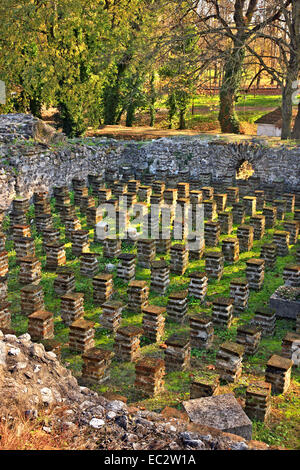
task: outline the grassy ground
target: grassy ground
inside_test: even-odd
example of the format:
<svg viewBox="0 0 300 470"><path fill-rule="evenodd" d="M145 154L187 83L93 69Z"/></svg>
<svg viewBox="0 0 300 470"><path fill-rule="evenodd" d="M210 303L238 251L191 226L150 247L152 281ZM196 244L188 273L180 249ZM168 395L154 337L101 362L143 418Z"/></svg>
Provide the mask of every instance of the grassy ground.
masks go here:
<svg viewBox="0 0 300 470"><path fill-rule="evenodd" d="M129 403L136 403L148 409L159 411L166 406L172 406L181 409L183 400L189 398L189 387L194 374L206 374L214 368L216 353L220 344L226 340L235 340L237 326L250 320L254 315L256 307L268 304L269 298L276 288L283 283L282 272L285 265L294 261L295 246L291 246L289 256L278 258L275 271L266 271L263 289L257 293L251 291L248 309L234 319L234 323L229 330L216 330L214 345L210 351L193 350L191 371L183 372L173 372L166 375L165 393L153 398L145 399L134 386L134 364L113 360L111 370L111 380L104 385L93 387L101 393L108 392L126 396ZM299 448L300 420L299 410L300 402L300 368L294 368L292 376L291 386L287 394L272 397L272 413L268 424L254 423L253 438L274 445L281 445L291 449ZM286 333L294 328L294 321L277 320L275 337L263 339L257 353L253 356L244 360L243 374L238 383L231 385L222 385L220 393L233 391L243 404L247 385L256 378L264 379L265 364L270 356L281 351L281 342ZM60 301L53 289L55 274L43 271L42 285L45 295L45 308L55 314L55 338L63 343L62 360L73 372L75 376L80 377L82 361L81 356L68 350L68 330L61 321L60 312ZM85 317L95 322L95 344L109 350L113 349L114 336L100 326L101 308L93 304L92 295L92 280L81 277L79 271L79 261L71 254L71 243L66 240L67 266L73 268L76 278L76 291L85 293ZM221 281L209 281L207 301L210 302L219 295L228 296L230 281L238 277L245 277L245 261L250 258L259 256L262 244L272 240L274 230L268 230L262 241L255 241L252 251L241 254L239 262L233 265L225 265L224 275ZM7 240L7 248L9 255L10 272L9 281L9 299L12 303L12 325L19 335L27 331L27 318L20 314L20 285L18 281L19 268L16 264L12 240ZM204 260L190 262L186 274L182 277L172 275L168 293L188 287L190 272L205 269ZM150 344L142 337L142 355L163 357L163 349L157 344ZM124 309L121 325L142 325L142 315ZM127 302L127 284L115 277L114 281L115 289L114 299ZM108 260L103 258L101 245L91 243L90 251L99 253L99 272L103 271L107 262L117 263L117 260ZM198 300L189 297L189 315L201 311L211 314L210 308L200 304ZM36 244L37 255L45 267L45 256L41 249L42 238L36 233L34 225L31 225ZM166 321L166 337L175 332L188 331L188 323L182 326ZM161 296L150 291L150 304L166 306L169 295ZM151 271L137 267L136 278L149 281ZM59 227L64 238L64 227L54 209L54 201L52 200L55 227ZM78 212L83 228L86 229L86 219ZM124 242L123 251L135 251ZM29 220L33 218L34 212L31 206ZM235 236L237 227L235 226L231 236ZM4 226L8 227L9 220L5 219ZM278 223L276 229L281 228L283 223ZM91 242L93 237L93 230L90 230ZM287 214L287 219L291 218L292 214Z"/></svg>

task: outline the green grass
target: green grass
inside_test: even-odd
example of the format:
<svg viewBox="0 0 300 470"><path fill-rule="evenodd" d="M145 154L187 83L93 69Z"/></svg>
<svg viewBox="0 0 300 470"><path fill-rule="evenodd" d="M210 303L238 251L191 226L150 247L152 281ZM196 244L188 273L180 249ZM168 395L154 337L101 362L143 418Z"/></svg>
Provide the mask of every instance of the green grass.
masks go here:
<svg viewBox="0 0 300 470"><path fill-rule="evenodd" d="M100 386L92 386L100 393L109 392L126 396L129 403L138 403L149 409L159 411L166 406L172 406L180 409L182 401L189 398L189 388L193 374L207 374L207 367L215 364L217 350L222 342L230 340L235 341L237 326L249 321L253 317L257 307L268 304L269 298L276 288L283 284L282 273L285 265L294 261L296 247L291 245L289 255L278 259L274 271L266 270L264 285L260 292L251 292L248 308L238 316L235 316L233 324L229 330L216 329L213 347L208 351L193 349L191 370L186 372L173 372L166 375L165 382L165 392L157 397L146 399L134 386L134 364L112 361L110 381ZM285 396L272 397L272 418L269 424L254 423L253 437L272 445L280 445L291 448L297 448L299 444L299 391L300 373L299 368L294 368L292 376L292 386ZM281 352L281 341L285 334L293 329L293 322L285 320L277 320L275 337L263 339L256 354L244 360L243 375L238 383L221 387L221 394L234 390L239 398L244 399L247 384L258 378L263 380L266 361L272 354ZM100 322L101 308L93 303L92 292L92 280L81 276L79 270L80 261L71 254L71 242L66 240L67 265L75 272L76 292L83 292L85 296L85 318L95 322L95 345L113 351L114 337L102 327ZM72 371L76 377L80 377L82 362L81 356L69 350L67 345L69 329L62 323L60 315L60 300L54 292L53 285L55 274L43 270L42 284L45 296L45 308L53 312L55 317L55 338L62 343L62 360ZM232 279L245 276L245 261L252 257L259 257L262 244L272 240L274 230L267 230L263 240L255 241L252 250L246 253L241 253L239 261L233 265L225 264L224 275L220 281L210 280L208 285L207 302L211 302L219 296L229 296L229 286ZM7 240L7 248L9 255L10 272L9 279L9 299L12 303L12 327L20 334L27 331L28 319L20 314L20 287L18 277L19 268L16 264L12 240ZM190 262L184 276L171 275L171 281L166 296L160 296L150 290L150 304L166 306L170 292L188 288L189 282L189 274L197 270L204 271L206 263L202 260ZM151 344L146 338L142 338L141 354L164 358L163 349L157 344ZM115 299L127 303L127 284L117 278L114 271ZM117 263L117 260L103 259L102 245L93 243L93 230L90 230L91 243L90 250L99 253L99 272L103 271L107 262ZM142 325L142 315L125 309L122 318L122 325ZM193 298L189 298L189 315L199 312L211 313L211 307ZM182 326L167 320L164 339L173 333L188 332L188 321ZM37 256L41 259L43 268L45 265L45 255L42 251L42 239L33 225L32 234L35 238ZM150 271L137 266L136 278L149 281ZM64 240L64 228L58 215L54 213L54 225L60 228ZM78 212L82 224L82 228L86 230L86 218ZM123 249L129 252L137 251L125 242ZM4 229L9 228L9 219L5 218ZM236 235L237 226L233 227L232 237ZM279 222L276 228L282 228L283 223ZM33 217L33 206L29 215ZM287 219L291 218L293 214L287 214ZM169 260L169 254L164 259ZM54 200L52 206L54 212ZM222 235L221 240L226 237Z"/></svg>

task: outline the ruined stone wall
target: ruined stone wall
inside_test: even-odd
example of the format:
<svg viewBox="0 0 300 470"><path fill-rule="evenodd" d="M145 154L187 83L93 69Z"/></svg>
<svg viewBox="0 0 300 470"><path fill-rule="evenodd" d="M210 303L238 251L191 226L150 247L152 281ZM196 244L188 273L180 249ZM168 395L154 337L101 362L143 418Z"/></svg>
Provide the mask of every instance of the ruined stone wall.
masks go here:
<svg viewBox="0 0 300 470"><path fill-rule="evenodd" d="M173 137L144 142L129 141L124 142L111 139L101 139L75 140L50 146L41 143L27 142L8 142L0 144L0 209L8 209L15 195L31 196L36 190L48 190L55 186L70 184L73 176L85 177L89 174L98 174L107 169L119 169L123 166L132 166L132 172L150 171L159 177L187 170L191 179L198 179L202 173L211 173L214 181L230 176L234 177L238 168L245 160L250 162L254 170L253 177L258 178L262 184L281 184L288 190L299 188L300 178L300 147L290 148L284 146L272 148L255 141L248 141L236 143L222 143L216 138L208 140L202 137Z"/></svg>

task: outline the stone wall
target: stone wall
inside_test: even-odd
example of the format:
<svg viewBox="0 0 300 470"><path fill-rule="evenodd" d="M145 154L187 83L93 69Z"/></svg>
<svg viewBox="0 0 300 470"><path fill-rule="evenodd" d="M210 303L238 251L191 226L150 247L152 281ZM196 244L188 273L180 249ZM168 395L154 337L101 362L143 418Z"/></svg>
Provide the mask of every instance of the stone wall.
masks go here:
<svg viewBox="0 0 300 470"><path fill-rule="evenodd" d="M191 179L197 179L204 173L211 173L213 179L222 181L225 176L234 178L239 167L246 160L253 166L253 178L259 179L262 184L273 184L284 185L287 191L299 188L300 176L300 147L290 148L284 146L272 148L257 140L226 143L219 140L218 136L208 138L204 136L181 137L163 138L145 142L125 141L117 141L113 139L75 139L50 145L31 140L4 142L0 143L0 209L4 210L8 209L15 195L31 196L36 190L51 190L52 186L69 185L74 176L85 177L89 174L100 174L106 169L120 170L122 166L132 167L131 174L149 171L156 174L159 179L169 174L173 175L187 171Z"/></svg>

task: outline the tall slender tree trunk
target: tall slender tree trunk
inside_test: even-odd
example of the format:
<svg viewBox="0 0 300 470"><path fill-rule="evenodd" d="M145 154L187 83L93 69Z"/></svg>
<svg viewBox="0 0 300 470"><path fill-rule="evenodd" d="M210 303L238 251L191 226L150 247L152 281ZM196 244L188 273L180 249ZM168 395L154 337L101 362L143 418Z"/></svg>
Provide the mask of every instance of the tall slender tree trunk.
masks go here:
<svg viewBox="0 0 300 470"><path fill-rule="evenodd" d="M295 139L299 139L300 141L300 103L299 101L298 107L298 111L295 122L292 134L292 138Z"/></svg>
<svg viewBox="0 0 300 470"><path fill-rule="evenodd" d="M240 123L235 108L236 96L241 84L242 71L245 55L245 50L241 41L237 39L230 55L225 63L224 72L224 76L220 92L220 102L219 117L218 117L221 127L222 133L229 133L240 134Z"/></svg>

